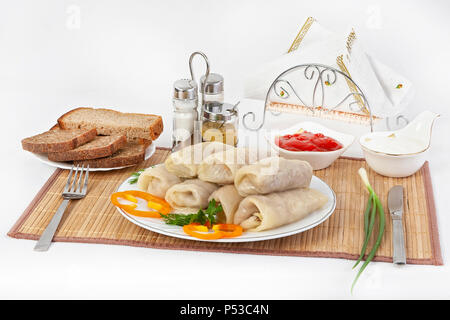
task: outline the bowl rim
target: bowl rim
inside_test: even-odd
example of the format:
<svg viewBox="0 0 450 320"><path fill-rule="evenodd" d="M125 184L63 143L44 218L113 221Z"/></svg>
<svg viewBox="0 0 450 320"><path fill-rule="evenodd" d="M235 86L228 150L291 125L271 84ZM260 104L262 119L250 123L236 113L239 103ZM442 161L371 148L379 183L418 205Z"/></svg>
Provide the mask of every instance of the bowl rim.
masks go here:
<svg viewBox="0 0 450 320"><path fill-rule="evenodd" d="M403 158L414 157L422 154L426 152L429 148L429 147L419 152L414 153L402 154L392 154L375 151L371 149L367 148L360 144L360 145L364 152L365 151L374 154L383 156L399 158Z"/></svg>
<svg viewBox="0 0 450 320"><path fill-rule="evenodd" d="M380 131L378 132L370 132L365 134L360 137L358 141L361 148L365 151L367 151L376 154L383 155L391 157L410 157L414 156L419 155L425 152L430 148L430 144L429 144L422 150L417 152L411 153L390 153L378 151L369 148L363 145L362 140L362 139L367 137L369 134L378 133L383 133L396 132L394 131Z"/></svg>
<svg viewBox="0 0 450 320"><path fill-rule="evenodd" d="M292 126L285 129L277 130L273 130L278 134L274 136L265 134L266 141L267 140L271 146L277 150L290 154L297 155L305 154L312 155L326 155L328 156L336 154L340 154L344 152L353 144L355 140L355 136L332 129L321 124L316 122L310 121L302 121L297 124ZM330 131L349 138L349 143L345 144L337 138L332 136L331 134L327 134L327 135L343 144L343 146L341 149L330 151L293 151L284 149L280 147L273 141L272 142L272 137L280 136L282 132L288 131L292 131L296 128L302 124L311 124L320 128L324 128L325 130Z"/></svg>

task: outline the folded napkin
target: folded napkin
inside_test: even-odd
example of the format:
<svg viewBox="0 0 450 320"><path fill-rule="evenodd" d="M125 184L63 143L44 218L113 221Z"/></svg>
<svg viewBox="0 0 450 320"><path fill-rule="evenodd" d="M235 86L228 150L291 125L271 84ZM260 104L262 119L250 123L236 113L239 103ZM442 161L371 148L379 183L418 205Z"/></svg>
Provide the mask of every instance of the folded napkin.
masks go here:
<svg viewBox="0 0 450 320"><path fill-rule="evenodd" d="M265 64L250 74L245 81L244 98L265 100L268 89L277 76L289 68L302 64L317 63L333 67L347 74L359 86L369 102L373 115L378 118L384 118L396 115L402 111L412 98L413 91L411 82L365 52L361 44L359 36L353 27L347 32L332 32L322 26L313 18L308 18L286 53L276 59ZM319 94L313 99L314 82L302 78L302 70L286 76L300 97L301 101L293 95L288 98L271 95L271 101L280 102L268 107L278 111L311 112L304 106L322 107L330 109L335 107L349 92L356 92L356 88L351 82L345 81L343 76L338 76L338 81L325 89L325 96L323 106ZM367 120L367 107L362 100L349 98L347 102L338 107L334 113L325 113L329 117L353 120ZM356 100L358 107L354 104L349 107L349 102ZM316 116L326 115L324 113L316 112ZM328 78L333 75L328 71Z"/></svg>

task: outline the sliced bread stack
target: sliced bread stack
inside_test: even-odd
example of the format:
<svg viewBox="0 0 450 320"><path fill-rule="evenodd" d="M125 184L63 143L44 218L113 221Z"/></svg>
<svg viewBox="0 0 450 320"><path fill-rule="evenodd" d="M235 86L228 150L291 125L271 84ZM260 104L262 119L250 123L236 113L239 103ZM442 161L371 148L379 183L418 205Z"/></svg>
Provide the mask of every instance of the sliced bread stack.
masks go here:
<svg viewBox="0 0 450 320"><path fill-rule="evenodd" d="M146 148L150 145L137 142L128 142L124 148L122 148L112 155L107 157L88 160L84 160L74 161L74 164L89 165L90 168L107 168L122 167L137 164L145 160Z"/></svg>
<svg viewBox="0 0 450 320"><path fill-rule="evenodd" d="M68 112L58 119L58 123L50 131L22 140L23 149L37 153L47 153L49 160L54 161L72 161L76 164L88 165L92 168L110 168L134 165L144 161L147 147L164 131L161 116L130 113L123 113L107 109L78 108Z"/></svg>
<svg viewBox="0 0 450 320"><path fill-rule="evenodd" d="M35 153L40 153L63 152L72 150L92 140L97 136L97 132L95 128L91 129L82 129L64 130L54 129L22 140L22 149Z"/></svg>
<svg viewBox="0 0 450 320"><path fill-rule="evenodd" d="M96 129L99 135L126 134L128 141L137 141L140 139L150 140L151 141L157 139L163 130L163 126L162 117L155 115L140 114L134 113L123 113L108 109L78 108L66 113L58 119L58 124L61 129Z"/></svg>
<svg viewBox="0 0 450 320"><path fill-rule="evenodd" d="M71 150L63 152L48 152L48 159L52 161L61 161L88 160L101 158L110 156L120 149L124 147L127 143L126 136L122 134L117 134L109 136L97 136L92 140L83 145ZM67 131L65 130L59 130L62 131Z"/></svg>

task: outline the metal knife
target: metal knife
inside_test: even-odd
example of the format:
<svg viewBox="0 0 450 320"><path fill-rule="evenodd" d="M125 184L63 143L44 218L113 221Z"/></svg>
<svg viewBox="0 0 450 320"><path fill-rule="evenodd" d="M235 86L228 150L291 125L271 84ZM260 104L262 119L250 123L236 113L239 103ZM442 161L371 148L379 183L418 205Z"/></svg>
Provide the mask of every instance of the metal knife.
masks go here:
<svg viewBox="0 0 450 320"><path fill-rule="evenodd" d="M397 185L390 189L388 195L388 206L392 220L393 230L393 263L398 264L406 264L406 259L405 242L404 238L402 218L403 210L403 186Z"/></svg>

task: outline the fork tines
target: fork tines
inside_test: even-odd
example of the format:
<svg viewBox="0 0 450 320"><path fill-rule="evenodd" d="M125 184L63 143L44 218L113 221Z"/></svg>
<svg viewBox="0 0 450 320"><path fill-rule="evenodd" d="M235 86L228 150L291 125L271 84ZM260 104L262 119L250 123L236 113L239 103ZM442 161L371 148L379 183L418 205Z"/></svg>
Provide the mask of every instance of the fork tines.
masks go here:
<svg viewBox="0 0 450 320"><path fill-rule="evenodd" d="M86 194L87 190L89 171L89 164L85 169L84 164L81 168L78 164L75 168L74 164L71 169L69 174L67 183L64 190L63 194L70 195L77 195L81 196ZM74 176L72 181L72 175Z"/></svg>

